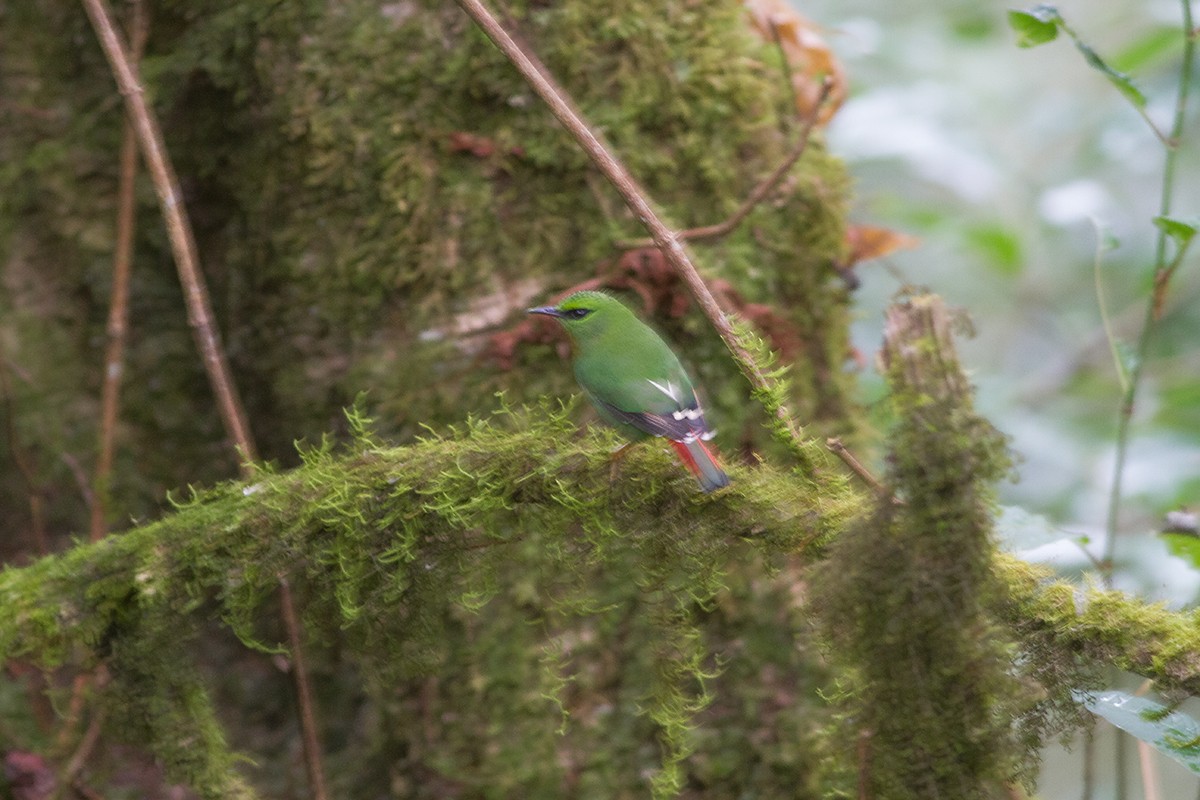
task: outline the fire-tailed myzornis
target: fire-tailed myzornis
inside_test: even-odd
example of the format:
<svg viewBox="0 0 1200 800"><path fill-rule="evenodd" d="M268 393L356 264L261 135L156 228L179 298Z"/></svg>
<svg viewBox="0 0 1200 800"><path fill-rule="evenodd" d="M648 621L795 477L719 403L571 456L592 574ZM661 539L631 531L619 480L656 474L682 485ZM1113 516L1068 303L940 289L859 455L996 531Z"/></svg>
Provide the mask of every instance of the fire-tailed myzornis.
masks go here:
<svg viewBox="0 0 1200 800"><path fill-rule="evenodd" d="M712 437L691 381L674 353L658 334L638 319L631 310L615 298L602 292L582 291L569 296L558 305L532 308L528 312L558 318L570 335L574 345L574 372L578 382L601 416L633 440L656 436L667 438L696 477L705 493L728 485L730 481L704 442Z"/></svg>

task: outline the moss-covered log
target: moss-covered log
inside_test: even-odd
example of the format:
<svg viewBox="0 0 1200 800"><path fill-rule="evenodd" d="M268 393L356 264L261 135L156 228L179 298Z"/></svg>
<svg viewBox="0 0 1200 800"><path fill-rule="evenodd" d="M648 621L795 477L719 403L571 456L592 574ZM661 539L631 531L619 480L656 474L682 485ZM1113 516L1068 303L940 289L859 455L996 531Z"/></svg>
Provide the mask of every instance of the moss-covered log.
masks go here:
<svg viewBox="0 0 1200 800"><path fill-rule="evenodd" d="M854 730L846 732L861 743L853 767L867 796L897 800L942 797L983 800L997 795L1006 780L1012 780L1024 762L1014 723L1023 710L1005 638L991 610L1004 592L993 571L993 483L1009 468L1004 438L973 410L970 387L957 361L945 306L936 296L916 296L897 303L888 309L883 357L898 421L889 436L887 484L891 490L839 540L814 586L824 628L833 642L833 661L846 670L845 686L852 687Z"/></svg>
<svg viewBox="0 0 1200 800"><path fill-rule="evenodd" d="M477 785L505 786L523 796L557 796L573 781L590 787L580 796L608 796L599 787L654 785L665 792L695 779L711 785L714 796L748 786L816 785L817 760L794 745L814 733L802 724L804 700L768 712L770 739L755 747L744 737L759 724L755 707L814 668L795 640L803 618L780 568L816 557L857 506L858 496L837 476L818 484L778 470L735 470L736 486L715 496L703 496L667 451L641 446L612 469L611 439L579 438L566 410L516 411L407 448L383 447L360 435L348 455L308 449L303 468L202 492L162 521L0 575L0 660L20 659L48 666L107 664L113 731L128 733L209 797L229 795L229 755L189 661L202 659L189 637L215 615L247 645L270 648L278 639L268 622L279 575L287 575L304 601L305 628L318 646L318 664L342 658L394 724L357 742L407 782L424 773ZM371 770L348 768L371 756L334 748L335 782L350 797L380 779ZM694 730L711 694L728 695L706 712L723 724ZM430 703L458 721L429 721Z"/></svg>
<svg viewBox="0 0 1200 800"><path fill-rule="evenodd" d="M164 520L0 574L0 657L51 666L107 664L112 729L146 746L209 798L247 791L217 719L239 719L223 702L222 675L213 674L192 634L217 620L245 644L242 659L281 640L267 621L281 573L295 581L322 675L354 673L360 689L323 694L334 786L348 796L390 780L398 797L434 797L438 787L476 797L485 785L528 796L611 797L614 786L644 793L652 781L664 792L686 785L694 796L726 797L747 790L816 798L840 785L822 728L830 722L816 691L830 681L808 641L806 615L793 567L840 570L839 561L824 561L830 540L864 510L865 498L836 478L817 483L775 468L735 469L733 488L701 496L668 453L650 445L636 449L612 474L608 438L578 437L564 410L514 411L405 448L384 447L360 432L350 453L308 449L302 468L200 492ZM1006 600L986 604L1016 630L1021 647L1061 681L1111 662L1192 692L1200 683L1195 620L1107 592L1077 611L1071 589L1020 563L999 560L994 578ZM348 722L363 690L374 710L368 732ZM896 630L912 647L917 631ZM878 577L869 590L882 597Z"/></svg>

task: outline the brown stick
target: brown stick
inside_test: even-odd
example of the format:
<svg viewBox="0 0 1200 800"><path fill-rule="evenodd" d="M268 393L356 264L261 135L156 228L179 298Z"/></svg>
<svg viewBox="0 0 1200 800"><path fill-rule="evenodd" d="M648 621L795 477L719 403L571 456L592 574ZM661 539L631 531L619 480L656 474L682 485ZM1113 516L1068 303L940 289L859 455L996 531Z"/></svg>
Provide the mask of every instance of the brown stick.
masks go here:
<svg viewBox="0 0 1200 800"><path fill-rule="evenodd" d="M862 481L875 490L878 495L885 496L891 492L882 484L878 480L845 446L841 439L836 437L831 437L826 440L827 448L841 459Z"/></svg>
<svg viewBox="0 0 1200 800"><path fill-rule="evenodd" d="M105 717L104 707L100 705L95 709L94 714L78 744L63 770L61 778L64 784L74 784L80 773L95 749L102 731Z"/></svg>
<svg viewBox="0 0 1200 800"><path fill-rule="evenodd" d="M678 236L660 219L647 200L647 196L624 166L605 145L555 84L546 68L517 44L504 28L479 0L455 0L476 23L518 70L559 121L575 138L588 156L620 194L639 221L646 227L653 241L682 279L695 301L722 339L749 382L759 391L770 392L773 384L762 371L753 356L739 341L730 322L690 259ZM794 452L801 457L804 436L785 406L780 405L774 413L796 446ZM816 466L809 463L805 467L813 470Z"/></svg>
<svg viewBox="0 0 1200 800"><path fill-rule="evenodd" d="M137 169L137 137L131 121L126 117L123 126L119 166L116 236L109 312L106 329L108 339L105 352L101 404L101 419L97 461L91 483L77 476L87 499L90 512L89 539L94 542L106 536L109 486L114 453L115 433L127 330L129 289L136 216L135 182ZM67 785L74 783L99 738L104 711L100 707L61 776L59 795ZM84 698L94 675L89 673L76 676L67 713L57 737L60 751L74 735L82 717ZM132 0L130 25L131 39L131 63L136 66L140 61L148 35L148 18L143 0ZM64 458L77 474L83 471L65 453Z"/></svg>
<svg viewBox="0 0 1200 800"><path fill-rule="evenodd" d="M300 628L289 581L282 574L279 579L282 610L289 641L301 718L302 739L312 796L316 800L327 800L328 796L317 731L317 727L308 670L303 653Z"/></svg>
<svg viewBox="0 0 1200 800"><path fill-rule="evenodd" d="M134 127L143 157L151 174L171 243L187 306L188 320L208 374L227 433L240 454L243 465L258 458L249 427L220 340L203 274L200 269L196 245L183 203L178 181L167 155L160 129L146 102L137 71L113 23L112 14L105 0L81 0L108 59Z"/></svg>
<svg viewBox="0 0 1200 800"><path fill-rule="evenodd" d="M135 180L137 169L137 137L131 121L127 118L123 125L118 193L117 237L113 262L113 273L109 312L106 331L108 340L105 354L101 406L101 419L99 451L93 482L94 502L91 507L89 535L91 541L97 541L106 534L109 486L115 447L115 432L127 336L128 302L134 233L136 228ZM144 50L148 34L148 18L142 0L132 0L131 63L136 69Z"/></svg>
<svg viewBox="0 0 1200 800"><path fill-rule="evenodd" d="M676 238L690 241L720 238L734 231L765 198L771 193L804 153L816 122L833 85L827 79L823 84L819 97L811 112L806 116L797 142L784 160L768 175L758 183L736 211L725 220L715 224L688 229L677 233ZM652 246L656 243L651 238L618 242L617 246L624 250L640 249Z"/></svg>

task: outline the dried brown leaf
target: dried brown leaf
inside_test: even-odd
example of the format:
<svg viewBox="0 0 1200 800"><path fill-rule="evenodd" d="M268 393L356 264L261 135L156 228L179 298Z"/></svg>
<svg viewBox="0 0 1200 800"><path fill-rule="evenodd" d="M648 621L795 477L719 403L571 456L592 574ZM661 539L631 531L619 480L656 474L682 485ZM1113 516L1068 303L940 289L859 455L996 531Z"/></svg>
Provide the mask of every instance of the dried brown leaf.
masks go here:
<svg viewBox="0 0 1200 800"><path fill-rule="evenodd" d="M754 29L765 41L778 44L787 62L791 75L798 113L805 118L816 111L821 99L823 83L827 80L831 83L828 100L820 110L819 122L826 124L844 101L847 93L847 79L843 68L822 36L817 25L800 14L784 0L744 0Z"/></svg>
<svg viewBox="0 0 1200 800"><path fill-rule="evenodd" d="M848 255L842 266L848 267L860 262L885 256L902 249L914 248L920 244L920 240L912 236L885 228L867 225L850 225L846 231L846 240L848 247Z"/></svg>

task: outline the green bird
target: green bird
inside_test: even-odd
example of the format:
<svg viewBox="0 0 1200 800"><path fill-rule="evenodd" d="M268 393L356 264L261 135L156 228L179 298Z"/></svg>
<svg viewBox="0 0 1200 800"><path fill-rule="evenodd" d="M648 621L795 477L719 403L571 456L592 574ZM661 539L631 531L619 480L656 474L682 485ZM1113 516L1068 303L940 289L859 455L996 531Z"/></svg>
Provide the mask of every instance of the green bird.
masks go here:
<svg viewBox="0 0 1200 800"><path fill-rule="evenodd" d="M601 416L634 442L652 435L668 439L706 493L728 485L730 481L704 442L714 435L707 425L692 383L677 357L659 335L641 321L620 300L602 292L580 291L564 299L559 305L531 308L527 312L556 318L570 334L574 347L573 369L577 381Z"/></svg>

